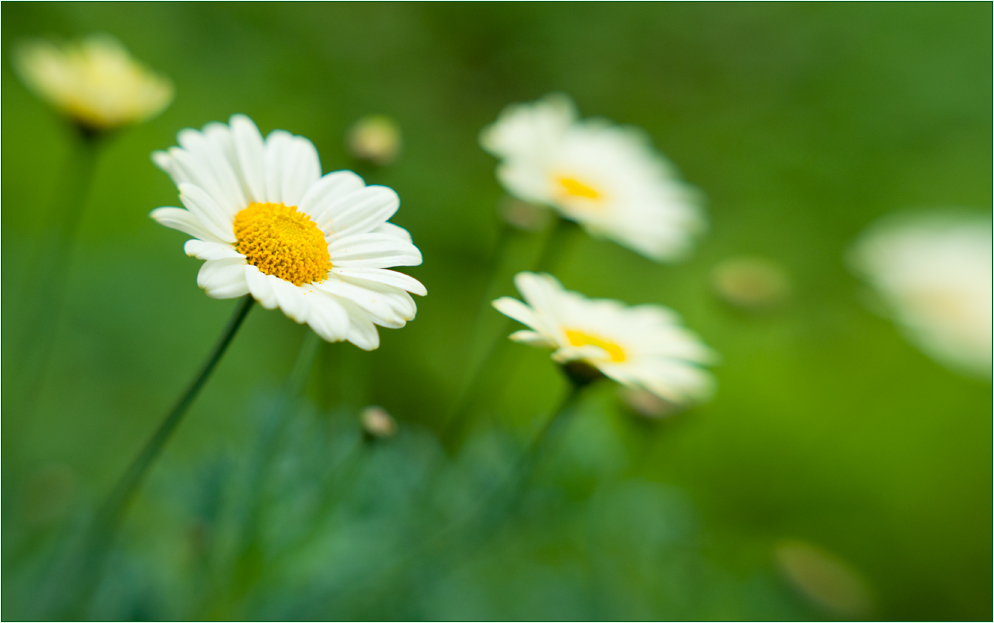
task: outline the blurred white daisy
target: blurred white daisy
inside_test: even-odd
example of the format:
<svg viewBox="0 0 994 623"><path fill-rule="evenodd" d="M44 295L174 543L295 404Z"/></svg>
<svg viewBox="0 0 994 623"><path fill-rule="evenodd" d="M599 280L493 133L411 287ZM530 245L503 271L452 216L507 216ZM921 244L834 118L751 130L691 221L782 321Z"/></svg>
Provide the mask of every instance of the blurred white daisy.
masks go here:
<svg viewBox="0 0 994 623"><path fill-rule="evenodd" d="M14 66L25 83L36 95L45 100L84 127L91 130L106 130L147 120L161 113L172 102L174 91L171 81L134 60L121 43L108 35L91 35L78 41L59 45L41 38L22 42L16 46L13 58Z"/></svg>
<svg viewBox="0 0 994 623"><path fill-rule="evenodd" d="M603 119L579 120L573 102L563 94L552 94L534 103L510 105L502 112L496 122L481 131L480 142L484 149L501 160L497 170L499 180L508 192L521 200L553 207L564 217L580 224L593 236L608 238L656 261L676 260L689 251L695 236L704 230L705 224L697 190L677 179L673 166L651 146L648 136L639 128L615 126Z"/></svg>
<svg viewBox="0 0 994 623"><path fill-rule="evenodd" d="M873 286L883 299L886 313L895 320L909 340L928 355L950 368L975 375L990 377L992 370L992 224L989 217L952 212L937 212L893 216L882 220L864 233L849 252L850 265Z"/></svg>
<svg viewBox="0 0 994 623"><path fill-rule="evenodd" d="M590 299L576 292L568 291L551 275L523 272L515 275L515 284L527 304L511 297L502 297L492 303L497 310L531 329L514 332L509 339L537 347L553 349L552 359L560 363L582 362L594 367L602 374L626 386L643 388L672 403L683 404L704 400L711 394L713 383L711 375L700 366L716 361L716 355L694 334L679 324L679 317L673 311L658 305L627 306L619 301L604 299Z"/></svg>
<svg viewBox="0 0 994 623"><path fill-rule="evenodd" d="M379 347L379 336L373 324L397 329L416 316L416 305L408 292L425 296L425 287L412 277L387 269L396 266L416 266L423 258L406 230L387 222L400 206L396 192L384 186L366 186L361 178L348 170L322 175L318 155L311 141L278 129L264 139L253 122L245 115L233 115L229 125L210 123L200 132L188 128L178 134L179 147L153 153L153 161L176 182L184 208L160 207L150 214L157 222L195 237L184 245L187 254L204 260L197 282L212 298L232 298L250 294L267 309L279 308L295 322L308 324L326 341L347 340L368 351Z"/></svg>

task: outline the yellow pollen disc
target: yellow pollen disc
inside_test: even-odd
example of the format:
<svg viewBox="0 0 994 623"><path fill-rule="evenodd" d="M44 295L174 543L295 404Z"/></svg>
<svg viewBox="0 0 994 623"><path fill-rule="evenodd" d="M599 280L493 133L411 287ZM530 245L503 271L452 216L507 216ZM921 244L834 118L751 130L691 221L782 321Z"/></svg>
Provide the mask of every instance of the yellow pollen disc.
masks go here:
<svg viewBox="0 0 994 623"><path fill-rule="evenodd" d="M236 238L236 250L246 256L247 261L265 274L274 276L298 286L308 283L324 281L331 267L330 254L323 234L312 219L292 206L270 203L252 203L236 215L234 222L234 231Z"/></svg>
<svg viewBox="0 0 994 623"><path fill-rule="evenodd" d="M566 195L595 200L601 198L601 193L594 189L571 177L558 177L557 180L564 190Z"/></svg>
<svg viewBox="0 0 994 623"><path fill-rule="evenodd" d="M600 348L607 352L613 362L618 363L625 361L627 357L625 351L617 344L613 342L605 340L580 330L566 329L565 334L570 344L575 347L580 347L588 345L592 345Z"/></svg>

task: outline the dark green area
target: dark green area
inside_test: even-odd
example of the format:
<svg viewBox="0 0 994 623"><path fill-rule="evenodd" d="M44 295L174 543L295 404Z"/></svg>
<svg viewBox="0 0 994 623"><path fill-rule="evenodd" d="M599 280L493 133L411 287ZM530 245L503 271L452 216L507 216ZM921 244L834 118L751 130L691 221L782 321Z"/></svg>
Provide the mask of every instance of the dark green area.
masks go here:
<svg viewBox="0 0 994 623"><path fill-rule="evenodd" d="M303 410L291 415L259 512L259 533L234 568L205 564L196 544L238 533L237 510L258 446L257 424L290 368L305 330L278 313L257 309L171 443L135 506L93 615L102 618L833 618L798 596L777 574L771 551L781 538L801 538L837 554L865 577L883 619L989 619L991 615L991 384L958 376L922 355L862 302L862 287L843 265L843 251L877 217L904 208L958 206L987 211L992 202L992 9L990 3L774 4L463 4L5 3L2 10L2 216L4 390L16 365L9 348L22 327L10 314L30 248L47 235L43 222L69 150L67 126L20 85L9 65L10 46L21 36L111 32L140 59L175 80L177 99L161 117L115 135L102 150L70 265L66 306L55 336L55 353L35 413L3 412L3 507L4 619L30 617L43 558L104 496L205 356L236 303L210 300L195 285L199 262L182 254L183 235L154 224L147 212L178 201L175 187L148 159L151 151L172 146L177 131L245 112L266 132L281 127L315 142L325 171L354 167L343 147L343 131L362 114L381 113L396 117L404 132L404 151L395 165L363 175L397 190L403 203L394 221L410 230L426 261L409 272L428 286L416 320L400 331L381 330L382 348L370 354L340 343L322 351ZM435 441L465 375L474 321L497 237L495 161L477 146L476 135L509 102L531 100L556 89L574 96L582 113L644 127L687 180L705 192L711 229L686 263L659 266L609 242L580 237L554 271L567 286L593 296L669 305L722 356L715 400L663 422L642 421L615 404L612 388L595 389L526 507L489 539L467 533L396 571L393 562L499 479L502 468L566 389L544 352L511 345L516 368L497 398L472 415L482 431L458 452ZM713 299L707 276L717 261L739 254L765 255L791 272L791 302L769 314L742 314ZM402 422L398 437L373 447L359 443L354 409L381 403ZM520 235L509 248L498 292L511 295L510 274L530 266L540 237ZM300 504L326 500L312 527ZM497 312L488 312L482 330L498 330ZM284 552L300 536L312 545Z"/></svg>

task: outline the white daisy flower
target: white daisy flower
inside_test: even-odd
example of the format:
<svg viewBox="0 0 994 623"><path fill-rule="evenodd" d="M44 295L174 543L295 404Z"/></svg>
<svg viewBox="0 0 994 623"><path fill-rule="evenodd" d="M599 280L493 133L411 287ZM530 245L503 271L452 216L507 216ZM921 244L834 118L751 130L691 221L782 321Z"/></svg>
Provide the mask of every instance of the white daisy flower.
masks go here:
<svg viewBox="0 0 994 623"><path fill-rule="evenodd" d="M133 59L121 43L108 35L90 35L80 41L59 46L49 41L41 39L22 42L15 50L14 65L23 80L32 91L81 125L92 130L106 130L145 121L160 114L172 101L174 93L173 85L167 78L150 70Z"/></svg>
<svg viewBox="0 0 994 623"><path fill-rule="evenodd" d="M582 362L594 367L604 375L626 386L646 389L671 403L684 404L704 400L711 394L713 384L712 376L700 366L715 361L717 357L697 336L680 325L678 314L664 307L651 304L628 306L618 301L605 299L590 299L576 292L568 291L551 275L523 272L515 275L515 284L527 304L511 297L502 297L493 302L494 307L507 316L531 328L512 333L509 339L537 347L555 349L551 357L559 363Z"/></svg>
<svg viewBox="0 0 994 623"><path fill-rule="evenodd" d="M480 141L484 149L501 160L497 170L498 179L509 193L524 201L551 206L564 217L580 224L593 236L608 238L658 262L678 259L689 251L694 237L705 229L698 191L677 179L672 164L652 148L647 134L637 128L616 126L603 119L578 120L573 102L565 95L553 94L533 103L511 105L502 112L497 121L482 131Z"/></svg>
<svg viewBox="0 0 994 623"><path fill-rule="evenodd" d="M373 324L397 329L416 316L416 305L408 292L425 296L425 286L410 276L387 269L396 266L417 266L423 257L406 230L387 222L399 207L399 197L390 187L366 186L361 178L348 170L322 175L317 152L311 141L278 129L264 139L253 122L245 115L233 115L229 125L210 123L200 132L188 128L178 134L179 147L153 153L153 161L176 182L184 208L162 207L150 213L157 222L195 237L183 247L188 255L204 260L197 282L210 297L224 299L251 294L265 309L279 308L295 322L306 323L326 341L347 340L368 351L377 348L380 340Z"/></svg>
<svg viewBox="0 0 994 623"><path fill-rule="evenodd" d="M992 371L992 225L990 219L984 216L937 212L885 218L862 235L849 253L850 265L873 286L883 299L886 313L893 317L907 338L929 356L949 367L966 373L990 378Z"/></svg>

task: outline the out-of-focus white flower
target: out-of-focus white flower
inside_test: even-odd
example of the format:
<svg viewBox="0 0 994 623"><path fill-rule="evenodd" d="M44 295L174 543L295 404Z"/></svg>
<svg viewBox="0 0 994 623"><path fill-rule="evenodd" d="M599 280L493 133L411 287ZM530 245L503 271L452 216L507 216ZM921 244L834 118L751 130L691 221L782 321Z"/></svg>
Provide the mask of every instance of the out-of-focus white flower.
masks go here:
<svg viewBox="0 0 994 623"><path fill-rule="evenodd" d="M989 217L953 212L935 212L895 216L883 219L862 235L850 251L848 258L852 267L874 287L883 300L888 314L892 316L908 339L927 354L946 366L969 374L990 377L992 370L992 224Z"/></svg>
<svg viewBox="0 0 994 623"><path fill-rule="evenodd" d="M717 357L697 336L679 324L679 318L673 311L658 305L627 306L619 301L604 299L590 299L576 292L568 291L551 275L523 272L515 275L515 285L527 303L508 297L499 298L492 303L500 312L528 326L530 330L517 331L510 336L512 340L537 347L553 349L552 359L560 363L582 362L595 368L604 375L626 386L643 388L672 403L685 404L705 400L712 392L713 378L700 366L714 361Z"/></svg>
<svg viewBox="0 0 994 623"><path fill-rule="evenodd" d="M730 304L743 309L756 310L768 309L786 301L790 291L790 281L786 272L779 264L767 259L756 257L735 257L721 261L712 271L711 278L713 290L722 299Z"/></svg>
<svg viewBox="0 0 994 623"><path fill-rule="evenodd" d="M369 406L362 411L360 417L363 429L367 434L377 438L384 438L392 436L397 432L397 424L393 417L384 409L378 406Z"/></svg>
<svg viewBox="0 0 994 623"><path fill-rule="evenodd" d="M652 147L646 134L638 128L616 126L603 119L579 120L573 102L563 94L552 94L534 103L510 105L502 112L496 122L482 131L480 141L484 149L501 159L496 175L507 191L523 201L551 206L563 216L580 224L592 235L611 239L658 262L678 259L689 251L694 237L706 228L697 191L677 178L672 165Z"/></svg>
<svg viewBox="0 0 994 623"><path fill-rule="evenodd" d="M195 237L183 247L188 255L204 260L197 282L210 297L225 299L251 294L265 309L279 308L295 322L306 323L326 341L347 340L368 351L377 348L380 340L374 324L398 329L416 315L416 305L408 292L425 296L425 286L411 277L386 268L419 265L423 257L406 230L387 222L400 206L396 192L384 186L366 186L361 178L348 170L322 175L317 152L311 141L278 129L264 139L253 122L245 115L233 115L229 125L210 123L200 132L188 128L178 134L179 147L153 153L153 161L177 183L184 208L160 207L150 214L157 222Z"/></svg>
<svg viewBox="0 0 994 623"><path fill-rule="evenodd" d="M358 159L369 161L380 166L387 165L396 159L402 146L401 131L399 126L395 120L384 115L371 115L360 118L348 129L346 137L346 144L351 154Z"/></svg>
<svg viewBox="0 0 994 623"><path fill-rule="evenodd" d="M160 114L172 102L174 91L171 81L134 60L121 43L108 35L91 35L78 41L59 45L43 39L24 41L17 45L13 54L14 65L22 79L33 92L84 127L93 130L106 130L145 121Z"/></svg>
<svg viewBox="0 0 994 623"><path fill-rule="evenodd" d="M812 601L836 614L864 620L872 612L872 597L867 585L854 569L836 556L815 545L794 539L785 539L774 546L774 557L781 572L791 584Z"/></svg>

